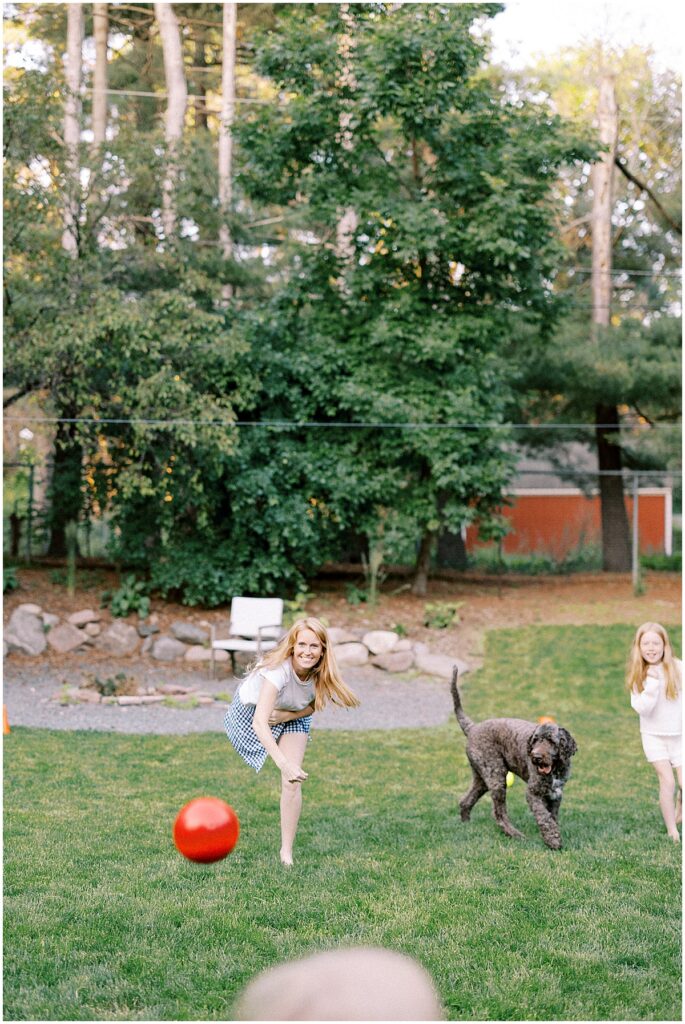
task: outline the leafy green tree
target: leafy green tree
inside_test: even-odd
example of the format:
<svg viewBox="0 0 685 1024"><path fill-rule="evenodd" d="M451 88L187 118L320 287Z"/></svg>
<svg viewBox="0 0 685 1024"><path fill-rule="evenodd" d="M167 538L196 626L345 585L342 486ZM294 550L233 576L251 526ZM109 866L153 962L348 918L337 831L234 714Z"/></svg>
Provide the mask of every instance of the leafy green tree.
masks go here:
<svg viewBox="0 0 685 1024"><path fill-rule="evenodd" d="M255 201L276 202L305 216L310 232L285 287L268 309L263 328L271 362L278 367L278 385L270 389L266 378L261 414L306 420L396 424L395 430L372 430L343 438L332 458L357 480L358 526L376 543L390 518L396 520L395 536L411 537L417 555L416 590L423 593L436 535L495 510L512 467L504 430L449 429L448 424L502 424L513 384L507 361L507 345L516 319L536 324L541 340L548 334L556 311L547 282L561 254L554 233L555 202L552 192L560 165L590 155L591 150L543 106L510 102L480 71L486 48L473 24L498 12L499 5L403 5L398 8L352 4L346 21L335 7L304 5L285 10L277 28L258 48L258 69L275 83L285 102L258 110L237 129L242 161L241 184ZM353 210L355 227L345 252L336 243L336 230L346 210Z"/></svg>
<svg viewBox="0 0 685 1024"><path fill-rule="evenodd" d="M32 391L44 396L46 414L57 421L51 491L52 552L65 553L67 524L93 509L113 512L119 554L134 561L142 545L150 560L176 531L202 527L209 488L220 460L235 449L234 404L248 408L254 386L234 314L220 305L220 285L226 269L213 250L182 241L164 253L157 251L155 234L131 230L138 218L149 217L159 193L157 184L146 197L140 191L143 167L155 178L155 151L149 136L133 141L123 131L107 144L101 160L83 143L82 167L98 166L81 194L77 258L68 258L61 247L61 213L65 188L64 151L60 139L62 82L56 66L42 70L16 73L8 86L5 105L5 202L10 231L5 233L5 355L9 405ZM188 178L201 161L189 163Z"/></svg>
<svg viewBox="0 0 685 1024"><path fill-rule="evenodd" d="M612 466L636 469L677 469L681 459L679 431L671 428L680 420L681 115L679 75L656 67L650 52L637 46L616 52L599 43L564 51L531 67L517 77L516 87L520 93L547 91L558 110L576 123L590 125L597 107L597 87L601 70L613 70L619 112L617 165L614 176L612 300L610 326L592 334L590 277L592 244L590 225L590 166L561 173L558 187L564 201L560 230L566 249L554 279L554 287L567 306L550 344L541 353L535 336L522 331L518 362L521 368L521 391L515 417L573 423L592 421L599 409L617 420L609 454ZM559 431L529 433L529 447L566 461L568 448L558 448ZM593 432L568 428L563 440L593 448ZM604 567L628 569L630 563L613 561L605 545ZM600 469L609 468L601 458Z"/></svg>

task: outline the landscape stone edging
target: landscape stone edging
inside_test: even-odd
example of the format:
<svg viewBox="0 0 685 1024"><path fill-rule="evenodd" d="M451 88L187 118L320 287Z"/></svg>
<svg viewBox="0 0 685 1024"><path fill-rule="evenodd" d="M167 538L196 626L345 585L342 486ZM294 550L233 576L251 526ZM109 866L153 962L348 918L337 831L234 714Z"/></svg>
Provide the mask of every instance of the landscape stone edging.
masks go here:
<svg viewBox="0 0 685 1024"><path fill-rule="evenodd" d="M100 613L87 609L69 614L65 619L44 611L39 605L24 603L13 610L4 637L4 656L15 650L31 656L41 656L49 646L58 653L69 653L86 645L93 646L113 656L131 657L135 652L162 661L204 662L212 660L212 652L208 646L209 634L198 626L178 620L172 623L168 634L160 633L153 614L146 623L140 622L137 628L122 619L116 619L108 625L103 622ZM328 632L337 661L342 666L363 666L369 664L389 672L401 673L413 669L426 674L449 679L456 663L461 675L468 671L468 665L453 657L430 652L426 644L412 641L392 630L373 630L355 632L338 627L329 627ZM230 654L224 650L216 650L213 659L218 662L227 662Z"/></svg>

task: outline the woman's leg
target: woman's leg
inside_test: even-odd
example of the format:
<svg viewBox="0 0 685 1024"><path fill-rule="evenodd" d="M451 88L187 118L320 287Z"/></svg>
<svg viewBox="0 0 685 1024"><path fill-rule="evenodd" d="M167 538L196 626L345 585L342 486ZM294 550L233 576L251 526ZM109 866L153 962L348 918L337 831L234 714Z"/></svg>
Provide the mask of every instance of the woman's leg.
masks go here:
<svg viewBox="0 0 685 1024"><path fill-rule="evenodd" d="M678 781L678 792L676 800L675 819L676 824L682 823L682 767L678 765L675 769Z"/></svg>
<svg viewBox="0 0 685 1024"><path fill-rule="evenodd" d="M281 817L281 843L280 858L282 863L289 866L293 863L292 851L302 806L302 783L288 781L282 775L281 782L280 813ZM284 732L278 743L279 747L290 762L298 766L302 765L309 735L304 733Z"/></svg>
<svg viewBox="0 0 685 1024"><path fill-rule="evenodd" d="M679 834L676 826L674 798L675 790L675 782L673 774L673 768L668 760L652 762L659 779L659 802L661 811L669 836L675 841L679 841Z"/></svg>

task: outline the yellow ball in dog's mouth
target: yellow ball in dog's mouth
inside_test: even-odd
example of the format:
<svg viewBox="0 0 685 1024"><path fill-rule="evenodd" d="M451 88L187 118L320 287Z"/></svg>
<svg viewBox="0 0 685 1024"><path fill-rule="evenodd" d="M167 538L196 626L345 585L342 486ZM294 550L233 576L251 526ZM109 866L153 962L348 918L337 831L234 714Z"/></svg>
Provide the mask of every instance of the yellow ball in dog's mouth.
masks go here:
<svg viewBox="0 0 685 1024"><path fill-rule="evenodd" d="M506 785L507 787L511 787L513 785L515 777L513 773L509 771L506 776Z"/></svg>

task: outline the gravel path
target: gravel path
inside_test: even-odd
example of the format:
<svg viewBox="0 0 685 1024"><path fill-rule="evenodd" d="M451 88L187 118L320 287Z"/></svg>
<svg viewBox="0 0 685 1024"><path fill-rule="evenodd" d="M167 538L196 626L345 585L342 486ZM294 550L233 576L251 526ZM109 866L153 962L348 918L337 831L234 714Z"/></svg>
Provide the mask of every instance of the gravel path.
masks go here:
<svg viewBox="0 0 685 1024"><path fill-rule="evenodd" d="M5 662L3 701L6 706L10 725L71 730L80 729L127 733L182 734L200 732L223 732L223 717L226 705L222 702L186 709L159 705L133 706L73 704L61 705L51 699L64 685L75 686L82 682L84 673L95 670L102 679L120 672L136 676L142 686L176 683L214 694L233 694L239 682L229 674L211 681L207 670L151 666L143 660L98 662L96 667L74 657L69 668L56 668L45 663L12 656ZM396 676L372 667L345 669L345 680L362 700L359 708L346 710L330 706L314 716L313 727L320 729L356 730L428 727L444 723L453 713L448 681L424 676Z"/></svg>

